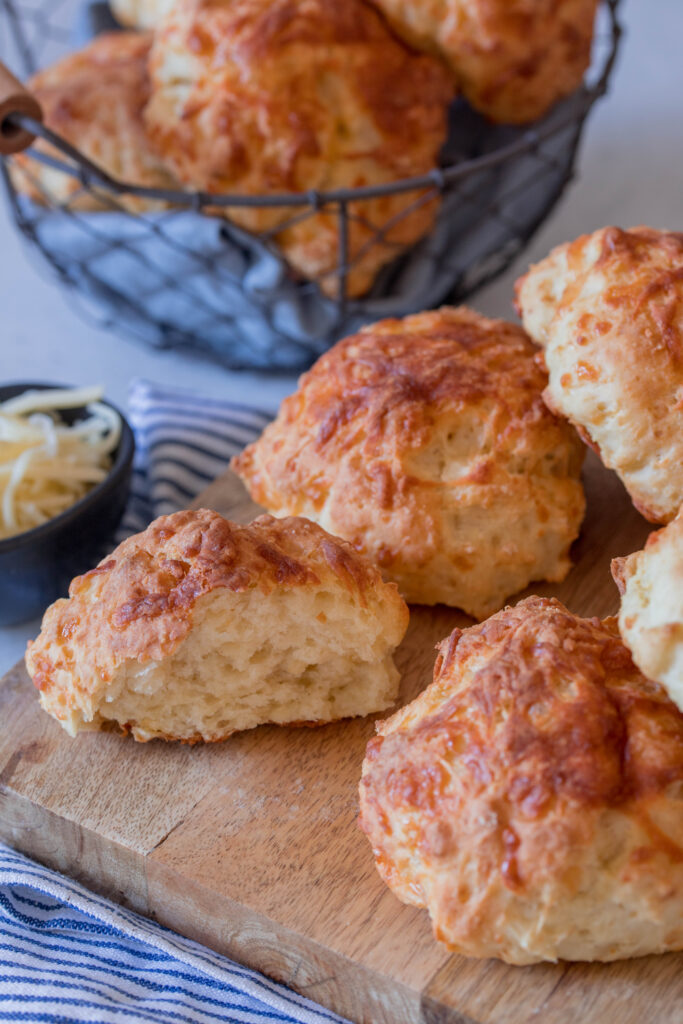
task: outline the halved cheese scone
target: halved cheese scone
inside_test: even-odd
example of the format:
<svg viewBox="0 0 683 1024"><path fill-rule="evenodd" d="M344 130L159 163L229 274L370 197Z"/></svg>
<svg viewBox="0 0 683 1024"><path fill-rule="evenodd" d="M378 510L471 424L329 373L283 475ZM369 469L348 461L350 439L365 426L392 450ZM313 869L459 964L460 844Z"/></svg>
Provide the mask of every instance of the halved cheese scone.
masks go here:
<svg viewBox="0 0 683 1024"><path fill-rule="evenodd" d="M408 611L393 585L383 583L379 572L349 546L305 519L275 520L265 515L247 526L235 525L211 510L181 512L155 520L145 531L126 540L98 567L73 581L69 599L60 599L46 611L40 635L27 649L27 668L41 694L41 704L69 733L115 726L143 741L158 737L192 742L221 740L233 733L265 723L289 724L322 723L385 709L397 698L399 676L391 656L407 629Z"/></svg>

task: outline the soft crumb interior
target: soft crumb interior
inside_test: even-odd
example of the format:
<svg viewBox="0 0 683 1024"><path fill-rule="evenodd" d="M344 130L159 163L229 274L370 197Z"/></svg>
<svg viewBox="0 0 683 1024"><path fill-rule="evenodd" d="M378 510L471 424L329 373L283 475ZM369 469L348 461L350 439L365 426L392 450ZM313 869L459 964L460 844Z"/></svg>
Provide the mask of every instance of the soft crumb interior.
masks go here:
<svg viewBox="0 0 683 1024"><path fill-rule="evenodd" d="M222 589L201 599L195 607L193 628L174 654L162 662L128 662L117 671L101 702L93 723L102 726L108 719L130 728L137 740L157 737L213 740L263 723L324 722L386 709L397 697L399 675L391 659L392 647L386 635L386 619L347 593L279 591L266 597L256 589L241 595Z"/></svg>

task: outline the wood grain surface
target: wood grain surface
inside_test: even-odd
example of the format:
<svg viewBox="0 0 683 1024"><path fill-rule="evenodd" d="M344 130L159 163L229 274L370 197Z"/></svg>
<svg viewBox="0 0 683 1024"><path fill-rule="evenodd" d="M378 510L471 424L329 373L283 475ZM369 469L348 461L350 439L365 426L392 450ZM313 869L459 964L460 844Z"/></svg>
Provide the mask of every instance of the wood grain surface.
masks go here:
<svg viewBox="0 0 683 1024"><path fill-rule="evenodd" d="M19 849L183 933L260 970L359 1024L526 1024L535 1021L553 1024L679 1024L683 1019L683 955L668 955L606 965L545 965L523 968L453 956L433 940L426 912L402 905L378 879L368 843L357 827L357 786L365 745L373 730L372 719L351 720L315 730L262 727L216 745L187 747L159 742L139 744L112 734L84 734L73 741L40 709L23 666L16 666L0 685L0 836ZM651 528L633 509L618 480L589 455L585 472L589 509L582 535L575 548L576 566L563 585L533 587L533 592L558 595L577 614L614 614L619 600L609 573L610 558L640 548ZM401 701L408 701L430 681L436 642L469 619L449 609L415 608L397 659L402 675ZM198 502L246 522L258 511L230 472L208 489Z"/></svg>

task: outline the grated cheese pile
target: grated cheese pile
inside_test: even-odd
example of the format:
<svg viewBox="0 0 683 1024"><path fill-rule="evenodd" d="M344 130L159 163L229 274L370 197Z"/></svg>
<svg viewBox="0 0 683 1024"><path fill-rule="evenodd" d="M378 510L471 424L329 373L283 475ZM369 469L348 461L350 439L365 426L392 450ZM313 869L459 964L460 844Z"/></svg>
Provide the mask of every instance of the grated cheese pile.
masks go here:
<svg viewBox="0 0 683 1024"><path fill-rule="evenodd" d="M67 509L107 476L111 463L111 456L118 444L121 432L121 419L115 411L101 402L101 388L31 390L0 404L0 540L41 525ZM59 416L59 409L82 409L87 413L70 426Z"/></svg>

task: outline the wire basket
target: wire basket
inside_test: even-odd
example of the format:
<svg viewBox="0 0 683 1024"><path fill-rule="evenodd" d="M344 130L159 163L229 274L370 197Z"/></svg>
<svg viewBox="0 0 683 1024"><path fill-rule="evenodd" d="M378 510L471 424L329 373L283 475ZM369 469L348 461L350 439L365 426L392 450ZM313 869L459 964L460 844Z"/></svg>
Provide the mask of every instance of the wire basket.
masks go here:
<svg viewBox="0 0 683 1024"><path fill-rule="evenodd" d="M571 179L583 126L594 103L605 94L622 35L617 12L620 0L607 0L600 9L591 68L582 86L531 128L490 124L459 98L450 110L448 139L442 151L440 165L427 175L387 185L344 190L251 197L137 187L111 178L23 108L0 119L0 133L23 131L47 141L59 152L59 159L31 149L32 159L56 168L76 178L78 190L61 202L41 188L43 206L16 190L10 172L12 157L2 158L2 177L16 225L78 299L80 310L101 324L138 337L158 348L184 348L208 354L230 369L261 368L292 371L305 368L337 339L380 317L400 316L444 303L459 303L509 265L548 215ZM378 196L401 193L411 196L400 216L435 197L441 198L437 220L431 233L380 271L369 294L357 300L347 294L349 224L367 202ZM292 222L324 211L338 217L339 235L336 299L324 294L318 281L297 280L268 234L250 234L225 219L203 211L248 206L293 208ZM0 0L0 58L14 57L15 70L24 78L74 45L73 27L59 20L60 0ZM122 195L164 200L173 207L161 213L131 213L120 204ZM95 192L105 212L84 212L78 207L84 192ZM108 16L106 5L95 2L83 11L100 28ZM384 241L385 224L369 243Z"/></svg>

